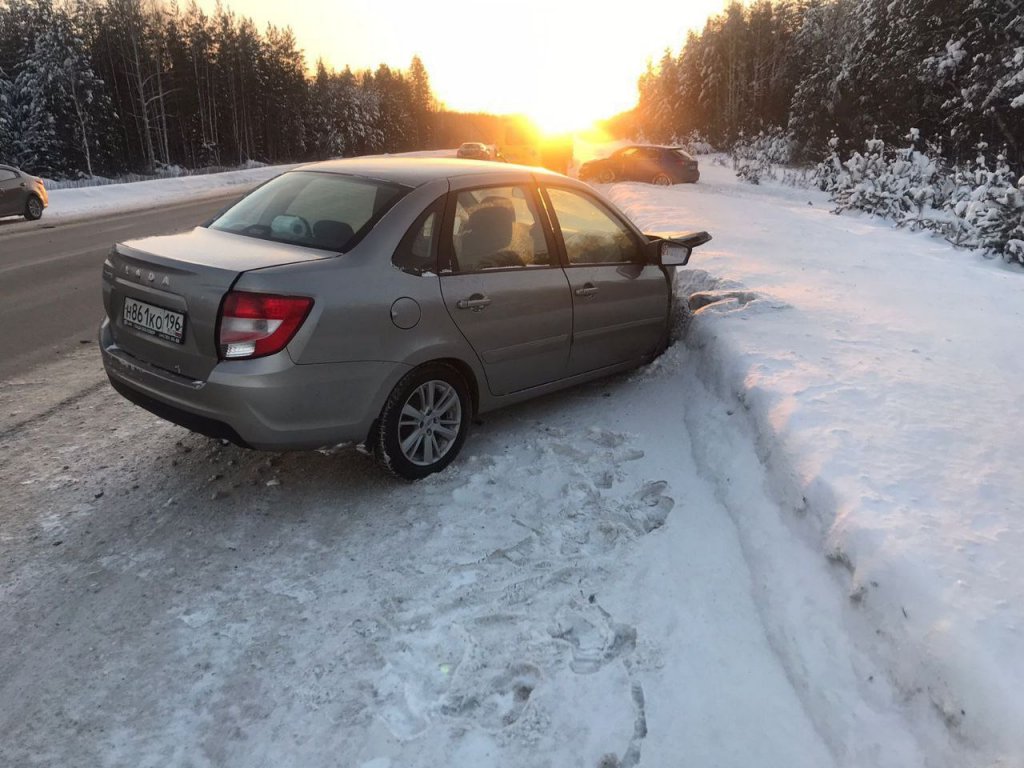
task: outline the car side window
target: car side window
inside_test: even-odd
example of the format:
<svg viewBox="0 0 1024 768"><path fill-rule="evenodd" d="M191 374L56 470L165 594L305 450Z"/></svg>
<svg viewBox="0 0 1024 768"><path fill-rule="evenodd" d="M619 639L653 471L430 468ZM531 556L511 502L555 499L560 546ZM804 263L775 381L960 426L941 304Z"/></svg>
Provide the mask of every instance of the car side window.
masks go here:
<svg viewBox="0 0 1024 768"><path fill-rule="evenodd" d="M452 254L452 271L457 273L476 272L495 269L547 267L551 265L551 256L531 190L520 186L492 187L460 192L456 196L453 225L451 234Z"/></svg>
<svg viewBox="0 0 1024 768"><path fill-rule="evenodd" d="M420 215L403 238L392 258L393 264L402 271L414 275L437 273L437 248L444 206L443 196Z"/></svg>
<svg viewBox="0 0 1024 768"><path fill-rule="evenodd" d="M0 169L0 181L9 181L18 178L17 174L15 172L4 169Z"/></svg>
<svg viewBox="0 0 1024 768"><path fill-rule="evenodd" d="M619 220L597 203L583 194L565 189L549 187L547 192L565 244L569 265L635 263L643 262L643 253L635 237Z"/></svg>

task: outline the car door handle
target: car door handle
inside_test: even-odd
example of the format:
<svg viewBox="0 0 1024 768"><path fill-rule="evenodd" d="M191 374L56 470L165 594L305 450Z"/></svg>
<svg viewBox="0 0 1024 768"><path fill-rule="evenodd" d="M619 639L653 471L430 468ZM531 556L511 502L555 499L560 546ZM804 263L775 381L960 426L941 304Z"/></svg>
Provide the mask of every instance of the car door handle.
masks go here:
<svg viewBox="0 0 1024 768"><path fill-rule="evenodd" d="M587 283L574 291L576 295L585 297L594 295L598 292L599 288L591 283Z"/></svg>
<svg viewBox="0 0 1024 768"><path fill-rule="evenodd" d="M462 309L469 309L473 311L481 311L491 304L491 299L481 294L476 293L467 298L456 301L457 308Z"/></svg>

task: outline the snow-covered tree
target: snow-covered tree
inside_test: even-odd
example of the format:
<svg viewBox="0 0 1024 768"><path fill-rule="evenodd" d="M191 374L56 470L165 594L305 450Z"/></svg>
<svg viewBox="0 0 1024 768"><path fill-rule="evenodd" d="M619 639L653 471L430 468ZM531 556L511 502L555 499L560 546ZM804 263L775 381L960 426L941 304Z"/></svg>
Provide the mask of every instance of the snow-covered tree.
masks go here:
<svg viewBox="0 0 1024 768"><path fill-rule="evenodd" d="M92 69L85 43L73 28L72 19L64 13L55 13L36 38L32 50L23 62L16 85L24 104L24 121L19 155L23 164L40 172L65 173L77 168L92 176L97 136L96 124L111 115L110 103L105 91L105 85Z"/></svg>
<svg viewBox="0 0 1024 768"><path fill-rule="evenodd" d="M9 163L13 161L14 145L14 84L7 76L3 69L0 69L0 162Z"/></svg>

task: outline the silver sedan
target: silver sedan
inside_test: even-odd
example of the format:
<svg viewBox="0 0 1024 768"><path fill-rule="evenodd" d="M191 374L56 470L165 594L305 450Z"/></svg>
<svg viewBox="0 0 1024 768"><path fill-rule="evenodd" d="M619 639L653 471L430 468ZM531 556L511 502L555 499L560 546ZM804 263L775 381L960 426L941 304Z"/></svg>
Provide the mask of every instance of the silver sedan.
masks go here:
<svg viewBox="0 0 1024 768"><path fill-rule="evenodd" d="M646 235L587 185L542 169L443 159L363 158L308 165L273 179L207 224L185 233L116 244L103 266L104 321L99 329L103 361L112 386L129 400L194 431L262 450L309 449L346 442L360 443L393 473L414 480L446 467L460 451L473 416L644 363L660 353L668 344L675 269L708 234Z"/></svg>

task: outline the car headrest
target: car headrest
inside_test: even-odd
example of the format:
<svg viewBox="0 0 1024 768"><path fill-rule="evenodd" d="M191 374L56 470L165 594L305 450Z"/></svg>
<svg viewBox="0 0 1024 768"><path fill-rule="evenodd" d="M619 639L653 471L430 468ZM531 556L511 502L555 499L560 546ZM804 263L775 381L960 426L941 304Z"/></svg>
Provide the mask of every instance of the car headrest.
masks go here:
<svg viewBox="0 0 1024 768"><path fill-rule="evenodd" d="M336 250L343 250L345 246L354 236L354 230L348 223L333 220L318 220L313 226L313 237L318 246Z"/></svg>

